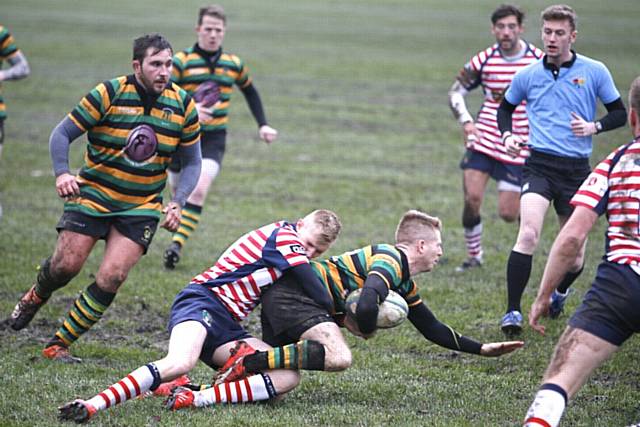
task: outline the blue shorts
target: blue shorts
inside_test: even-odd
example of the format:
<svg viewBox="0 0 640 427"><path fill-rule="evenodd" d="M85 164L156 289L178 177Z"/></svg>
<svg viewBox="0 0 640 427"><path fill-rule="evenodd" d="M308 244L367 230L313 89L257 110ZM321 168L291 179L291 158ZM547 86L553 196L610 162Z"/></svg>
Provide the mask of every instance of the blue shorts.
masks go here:
<svg viewBox="0 0 640 427"><path fill-rule="evenodd" d="M483 153L472 150L467 150L463 158L460 163L460 168L464 170L469 169L477 170L489 174L492 178L498 182L503 181L516 186L520 186L521 184L522 166L503 163Z"/></svg>
<svg viewBox="0 0 640 427"><path fill-rule="evenodd" d="M195 284L188 284L176 297L172 305L168 327L169 333L177 324L188 321L197 321L205 327L207 334L199 359L214 369L218 368L213 362L213 352L224 343L252 337L229 312L216 296L206 286Z"/></svg>
<svg viewBox="0 0 640 427"><path fill-rule="evenodd" d="M569 321L570 326L584 330L616 346L620 346L634 333L640 331L640 276L633 271L630 266L604 261L598 267L596 277L591 287L585 296L581 305L576 311Z"/></svg>

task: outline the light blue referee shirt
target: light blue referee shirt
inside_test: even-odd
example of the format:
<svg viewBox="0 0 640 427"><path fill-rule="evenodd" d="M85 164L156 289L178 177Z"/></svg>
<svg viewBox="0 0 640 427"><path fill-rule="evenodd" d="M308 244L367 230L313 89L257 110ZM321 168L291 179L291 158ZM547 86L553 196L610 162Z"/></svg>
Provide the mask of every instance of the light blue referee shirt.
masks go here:
<svg viewBox="0 0 640 427"><path fill-rule="evenodd" d="M504 97L510 104L517 105L525 99L530 130L529 139L529 146L535 150L562 157L589 158L592 151L592 137L576 137L571 130L571 112L575 112L587 121L594 121L598 97L604 105L610 103L621 97L609 71L603 63L579 54L574 53L573 59L561 66L559 70L546 62L546 56L541 60L526 67L516 73Z"/></svg>

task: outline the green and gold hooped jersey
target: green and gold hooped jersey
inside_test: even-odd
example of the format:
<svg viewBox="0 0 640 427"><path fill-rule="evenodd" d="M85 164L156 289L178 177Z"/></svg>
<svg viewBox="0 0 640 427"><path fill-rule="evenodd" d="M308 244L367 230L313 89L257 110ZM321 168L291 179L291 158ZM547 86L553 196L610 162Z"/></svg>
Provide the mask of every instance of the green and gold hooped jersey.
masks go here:
<svg viewBox="0 0 640 427"><path fill-rule="evenodd" d="M80 196L65 203L65 210L75 210L92 216L137 215L160 217L162 206L162 195L167 175L166 170L173 154L180 145L188 146L199 142L200 129L195 104L187 92L171 82L158 97L150 97L132 75L118 77L100 84L87 94L68 116L80 129L88 132L88 141L84 165L79 172ZM147 126L153 129L158 144L151 157L141 162L133 161L124 150L131 132Z"/></svg>
<svg viewBox="0 0 640 427"><path fill-rule="evenodd" d="M6 28L0 25L0 69L2 66L2 62L7 59L14 55L19 51L12 36ZM1 92L0 93L0 120L4 120L6 117L6 107Z"/></svg>
<svg viewBox="0 0 640 427"><path fill-rule="evenodd" d="M238 56L223 52L216 58L214 57L211 61L199 53L195 46L174 55L173 61L172 80L192 95L201 83L208 81L216 82L220 90L220 99L214 106L214 113L212 118L201 122L202 130L208 132L226 129L228 121L228 112L234 84L241 88L245 88L251 84L251 80L248 69Z"/></svg>
<svg viewBox="0 0 640 427"><path fill-rule="evenodd" d="M321 261L312 261L311 266L320 279L328 288L334 301L335 310L338 314L344 312L346 296L352 291L362 287L368 275L374 274L379 276L386 283L388 288L403 296L410 307L422 303L417 286L410 276L406 256L393 246L388 244L378 244L369 246Z"/></svg>

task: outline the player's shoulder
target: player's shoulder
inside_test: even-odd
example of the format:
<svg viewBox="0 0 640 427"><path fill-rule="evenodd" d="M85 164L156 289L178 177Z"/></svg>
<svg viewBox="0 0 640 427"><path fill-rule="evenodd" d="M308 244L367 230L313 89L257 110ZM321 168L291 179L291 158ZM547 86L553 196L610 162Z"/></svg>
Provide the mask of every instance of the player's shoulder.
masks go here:
<svg viewBox="0 0 640 427"><path fill-rule="evenodd" d="M242 67L243 63L243 61L237 54L226 52L223 51L218 62L219 64L223 63L236 65L234 66L238 67Z"/></svg>
<svg viewBox="0 0 640 427"><path fill-rule="evenodd" d="M400 260L400 252L394 245L385 243L375 244L371 245L371 249L372 255L385 255L392 258L396 260Z"/></svg>
<svg viewBox="0 0 640 427"><path fill-rule="evenodd" d="M590 68L597 71L606 71L607 69L606 65L601 61L579 53L576 53L576 58L575 63L580 66Z"/></svg>
<svg viewBox="0 0 640 427"><path fill-rule="evenodd" d="M527 48L528 52L529 52L536 58L541 60L544 55L544 51L536 46L536 45L532 43L525 40L523 40Z"/></svg>
<svg viewBox="0 0 640 427"><path fill-rule="evenodd" d="M97 84L95 88L102 92L102 90L106 91L111 99L115 98L118 94L122 93L129 84L133 85L133 75L122 75L109 79Z"/></svg>
<svg viewBox="0 0 640 427"><path fill-rule="evenodd" d="M481 50L477 52L471 57L470 62L474 63L475 62L482 64L486 62L490 58L498 53L499 53L498 44L494 43L486 48Z"/></svg>

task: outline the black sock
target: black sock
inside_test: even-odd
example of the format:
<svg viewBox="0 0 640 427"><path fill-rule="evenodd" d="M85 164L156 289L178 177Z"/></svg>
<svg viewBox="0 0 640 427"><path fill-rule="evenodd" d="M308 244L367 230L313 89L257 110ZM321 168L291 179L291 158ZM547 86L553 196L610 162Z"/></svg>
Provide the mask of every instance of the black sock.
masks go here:
<svg viewBox="0 0 640 427"><path fill-rule="evenodd" d="M569 288L578 277L579 277L583 270L584 266L583 266L576 272L567 272L564 277L557 289L558 292L565 295Z"/></svg>
<svg viewBox="0 0 640 427"><path fill-rule="evenodd" d="M512 250L508 260L507 271L507 287L508 307L507 312L516 310L521 312L521 298L530 276L532 265L532 255L523 254Z"/></svg>

